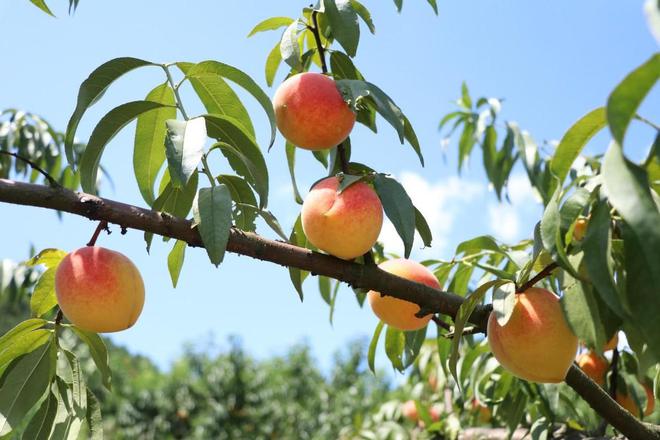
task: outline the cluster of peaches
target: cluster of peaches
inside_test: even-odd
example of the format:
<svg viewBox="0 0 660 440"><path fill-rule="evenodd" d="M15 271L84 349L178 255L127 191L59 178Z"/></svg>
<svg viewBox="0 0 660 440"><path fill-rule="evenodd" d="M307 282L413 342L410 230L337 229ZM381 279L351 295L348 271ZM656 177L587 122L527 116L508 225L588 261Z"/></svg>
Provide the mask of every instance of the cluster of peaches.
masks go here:
<svg viewBox="0 0 660 440"><path fill-rule="evenodd" d="M99 247L89 246L68 254L61 263L56 274L56 292L59 305L66 318L83 329L96 332L112 332L127 329L136 322L144 304L144 286L136 266L122 254ZM488 341L494 355L501 365L518 377L535 382L554 383L562 381L575 358L579 342L565 321L557 296L546 289L532 288L516 295L512 313L505 325L500 325L492 313L488 322ZM307 239L317 248L331 255L347 260L359 257L370 251L379 236L383 220L383 206L374 188L360 180L339 192L340 177L327 177L313 186L302 206L301 221ZM273 101L277 125L284 137L297 147L309 150L320 150L336 147L348 137L356 121L356 115L344 100L333 79L320 73L300 73L283 82L276 92ZM370 290L368 297L373 312L388 325L406 331L417 330L427 325L432 316L417 317L418 305ZM440 290L440 285L433 273L423 265L407 259L392 259L379 265L381 270ZM592 357L590 361L598 373L592 376L601 384L602 361ZM576 226L576 235L584 235L585 221ZM586 367L589 363L585 359L581 364Z"/></svg>

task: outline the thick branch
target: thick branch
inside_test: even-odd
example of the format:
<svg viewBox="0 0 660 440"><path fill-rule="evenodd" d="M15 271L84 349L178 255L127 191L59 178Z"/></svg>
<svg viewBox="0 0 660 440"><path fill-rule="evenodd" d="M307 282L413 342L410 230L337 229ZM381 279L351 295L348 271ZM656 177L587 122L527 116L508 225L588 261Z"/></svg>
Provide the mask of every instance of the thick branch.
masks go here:
<svg viewBox="0 0 660 440"><path fill-rule="evenodd" d="M361 265L311 251L286 243L266 239L256 234L232 229L227 247L228 251L289 267L295 267L346 282L355 287L373 289L394 297L416 303L423 309L455 317L464 299L454 294L437 290L422 284L407 280L381 270L375 265ZM123 228L132 228L184 241L193 246L202 246L200 236L190 221L162 213L83 193L78 193L65 189L0 179L0 202L47 208L76 214L98 221L102 220L119 225ZM565 381L603 417L627 437L633 439L660 439L659 427L641 423L610 398L607 393L585 375L577 366L572 365ZM478 306L470 317L470 322L482 329L485 328L491 306Z"/></svg>
<svg viewBox="0 0 660 440"><path fill-rule="evenodd" d="M374 289L384 294L419 304L421 308L454 317L463 301L462 297L396 276L384 271L373 265L361 265L318 253L283 242L266 239L256 234L232 229L227 247L227 251L290 267L294 267L343 281L354 287ZM83 193L78 193L62 188L55 189L45 186L0 179L0 201L9 203L54 209L87 217L92 220L105 220L123 227L146 231L184 241L192 246L203 247L200 236L190 221L162 213ZM476 325L485 323L490 311L489 307L477 307L469 320Z"/></svg>

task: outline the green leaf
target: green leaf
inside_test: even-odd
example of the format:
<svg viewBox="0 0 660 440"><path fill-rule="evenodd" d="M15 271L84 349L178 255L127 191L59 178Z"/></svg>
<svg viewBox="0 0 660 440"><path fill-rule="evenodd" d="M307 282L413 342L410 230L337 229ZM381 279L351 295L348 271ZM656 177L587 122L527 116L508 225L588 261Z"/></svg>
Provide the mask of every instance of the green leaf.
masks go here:
<svg viewBox="0 0 660 440"><path fill-rule="evenodd" d="M186 121L170 120L166 120L167 134L165 141L165 151L168 163L168 167L174 188L179 188L187 184L191 176L195 173L203 155L207 135L206 130L205 118L200 117Z"/></svg>
<svg viewBox="0 0 660 440"><path fill-rule="evenodd" d="M39 409L31 419L29 423L26 427L22 438L26 440L48 440L55 418L57 411L57 397L52 392L48 392L48 396L43 400Z"/></svg>
<svg viewBox="0 0 660 440"><path fill-rule="evenodd" d="M369 345L368 354L368 365L370 370L375 374L375 358L378 341L384 325L383 321L379 321L376 327L373 335Z"/></svg>
<svg viewBox="0 0 660 440"><path fill-rule="evenodd" d="M393 366L397 371L402 372L405 368L403 362L403 353L405 346L405 337L404 332L391 326L387 326L385 340L385 351Z"/></svg>
<svg viewBox="0 0 660 440"><path fill-rule="evenodd" d="M53 331L49 329L35 329L30 331L22 331L14 334L11 338L7 338L5 344L2 344L2 351L0 351L0 372L5 371L11 362L21 356L34 351L43 345L47 343L52 336Z"/></svg>
<svg viewBox="0 0 660 440"><path fill-rule="evenodd" d="M167 182L165 187L159 196L154 202L152 209L169 213L176 217L185 218L190 211L194 197L196 196L199 176L196 172L191 177L187 184L181 188L175 188L169 180L168 173L164 177Z"/></svg>
<svg viewBox="0 0 660 440"><path fill-rule="evenodd" d="M426 338L426 335L428 326L427 326L415 331L405 331L404 334L405 338L404 355L404 368L407 368L414 363Z"/></svg>
<svg viewBox="0 0 660 440"><path fill-rule="evenodd" d="M483 236L479 236L461 243L456 247L455 255L471 255L486 250L492 251L496 253L504 254L497 243L497 242L491 235L485 235Z"/></svg>
<svg viewBox="0 0 660 440"><path fill-rule="evenodd" d="M31 2L32 3L44 12L53 17L56 17L47 5L44 0L30 0Z"/></svg>
<svg viewBox="0 0 660 440"><path fill-rule="evenodd" d="M645 255L645 241L648 237L640 237L629 223L623 222L620 226L623 238L626 275L626 293L630 307L631 315L635 318L630 320L631 325L638 329L654 358L654 362L660 362L660 321L657 317L657 312L660 308L660 297L658 293L658 279L660 275L656 266L652 266L650 259ZM660 248L656 248L656 252L660 252ZM625 334L629 334L627 329Z"/></svg>
<svg viewBox="0 0 660 440"><path fill-rule="evenodd" d="M404 114L403 118L404 128L404 137L408 142L416 153L420 161L422 167L426 166L425 165L424 158L421 151L421 147L418 140L417 136L408 118Z"/></svg>
<svg viewBox="0 0 660 440"><path fill-rule="evenodd" d="M298 27L300 23L300 20L296 19L287 27L282 36L280 43L280 48L281 58L296 72L301 72L303 68L300 46L298 39Z"/></svg>
<svg viewBox="0 0 660 440"><path fill-rule="evenodd" d="M269 182L268 171L263 154L255 142L244 129L231 118L218 115L204 115L209 137L221 140L226 144L220 146L221 151L229 161L230 165L237 173L246 179L259 195L259 208L267 207Z"/></svg>
<svg viewBox="0 0 660 440"><path fill-rule="evenodd" d="M332 35L346 51L349 56L355 57L359 41L360 32L359 28L358 15L351 5L350 0L323 0L325 18L326 16L332 30Z"/></svg>
<svg viewBox="0 0 660 440"><path fill-rule="evenodd" d="M397 132L400 142L404 143L404 116L400 108L378 87L366 81L360 80L355 80L344 79L336 81L337 87L343 95L345 100L353 107L354 111L358 112L363 104L371 104L375 109L382 116L394 127Z"/></svg>
<svg viewBox="0 0 660 440"><path fill-rule="evenodd" d="M551 195L556 190L557 183L561 184L569 173L571 166L589 140L599 132L606 124L605 107L599 107L582 117L568 129L562 138L553 156L550 161L550 169L559 180L558 181L552 180L548 191Z"/></svg>
<svg viewBox="0 0 660 440"><path fill-rule="evenodd" d="M333 76L335 80L346 79L363 80L363 77L349 57L343 53L338 51L333 51L330 55L330 65Z"/></svg>
<svg viewBox="0 0 660 440"><path fill-rule="evenodd" d="M427 0L427 2L432 8L435 14L438 15L438 13L437 0Z"/></svg>
<svg viewBox="0 0 660 440"><path fill-rule="evenodd" d="M474 146L476 142L475 135L475 131L476 127L474 122L468 120L465 122L463 130L459 139L459 143L458 170L461 171L464 161L468 159Z"/></svg>
<svg viewBox="0 0 660 440"><path fill-rule="evenodd" d="M601 298L619 317L625 317L627 307L622 302L614 280L614 263L612 255L612 242L610 226L611 220L607 203L600 202L593 207L589 224L582 246L584 253L584 263L590 279Z"/></svg>
<svg viewBox="0 0 660 440"><path fill-rule="evenodd" d="M622 82L620 82L610 95L607 102L607 120L614 138L619 145L623 145L624 136L630 123L642 101L650 91L660 77L660 53L656 53L644 63L626 76Z"/></svg>
<svg viewBox="0 0 660 440"><path fill-rule="evenodd" d="M333 325L333 318L335 309L336 299L338 294L339 288L341 283L339 281L335 281L335 284L332 293L330 301L329 320L330 324Z"/></svg>
<svg viewBox="0 0 660 440"><path fill-rule="evenodd" d="M161 103L166 106L138 116L135 134L133 157L133 168L140 193L147 204L151 206L154 201L154 185L159 171L165 160L165 153L164 146L166 134L166 120L176 118L175 97L172 89L166 82L152 89L146 97L145 101Z"/></svg>
<svg viewBox="0 0 660 440"><path fill-rule="evenodd" d="M232 201L229 189L224 185L221 184L210 188L204 188L200 189L196 200L193 204L193 215L208 256L212 263L217 266L223 261L224 255L229 238L231 226L232 212Z"/></svg>
<svg viewBox="0 0 660 440"><path fill-rule="evenodd" d="M100 164L101 157L106 146L119 131L134 119L140 115L156 109L166 107L165 105L157 102L145 101L133 101L116 107L106 114L99 122L94 129L80 161L80 176L82 189L87 192L93 194L96 192L96 185L98 169Z"/></svg>
<svg viewBox="0 0 660 440"><path fill-rule="evenodd" d="M137 68L156 65L151 62L135 58L124 57L111 60L103 64L93 71L85 81L81 85L78 93L77 104L75 109L68 123L65 138L65 151L68 162L72 167L75 165L74 148L74 143L76 131L81 119L88 108L92 106L104 93L109 86L117 79L126 73Z"/></svg>
<svg viewBox="0 0 660 440"><path fill-rule="evenodd" d="M602 322L598 301L590 284L582 283L568 274L564 274L564 277L562 289L564 294L560 300L563 312L570 327L574 334L589 347L603 347L606 342L606 335L605 328Z"/></svg>
<svg viewBox="0 0 660 440"><path fill-rule="evenodd" d="M468 87L465 81L463 81L461 87L461 97L458 103L461 106L465 107L466 110L470 110L472 107L472 101L470 96Z"/></svg>
<svg viewBox="0 0 660 440"><path fill-rule="evenodd" d="M208 114L216 114L225 115L233 118L240 123L243 128L255 139L255 133L253 125L247 110L235 92L221 76L204 66L202 66L204 73L198 74L196 66L191 63L178 63L177 65L186 75L196 93L202 102Z"/></svg>
<svg viewBox="0 0 660 440"><path fill-rule="evenodd" d="M255 26L247 36L249 38L257 33L267 31L274 30L290 25L294 20L288 17L272 17L262 21Z"/></svg>
<svg viewBox="0 0 660 440"><path fill-rule="evenodd" d="M403 3L403 0L394 0L394 2L398 12L401 12Z"/></svg>
<svg viewBox="0 0 660 440"><path fill-rule="evenodd" d="M301 217L299 215L296 220L288 241L297 246L312 250L316 249L308 240L302 227ZM309 274L309 272L290 266L289 268L290 278L302 302L303 299L303 293L302 284Z"/></svg>
<svg viewBox="0 0 660 440"><path fill-rule="evenodd" d="M248 231L253 232L256 228L255 221L258 211L256 199L252 190L245 180L237 176L229 175L220 175L216 177L218 183L226 185L230 192L232 200L234 201L233 218L234 223L237 228L243 231ZM248 208L242 205L249 205L253 207L252 209Z"/></svg>
<svg viewBox="0 0 660 440"><path fill-rule="evenodd" d="M303 200L298 190L295 175L295 158L296 148L293 144L286 140L285 152L286 151L287 162L295 201L299 204L303 204Z"/></svg>
<svg viewBox="0 0 660 440"><path fill-rule="evenodd" d="M419 210L414 206L415 214L415 227L420 236L421 237L425 247L430 247L432 242L432 233L428 224L425 218Z"/></svg>
<svg viewBox="0 0 660 440"><path fill-rule="evenodd" d="M318 277L319 291L322 298L329 306L331 302L331 283L330 278L320 275Z"/></svg>
<svg viewBox="0 0 660 440"><path fill-rule="evenodd" d="M211 60L207 60L194 65L187 73L188 78L206 77L209 75L217 75L236 84L253 96L265 112L269 120L271 132L269 147L274 143L276 132L275 113L270 98L251 77L241 70L227 64ZM236 116L228 112L227 115L236 119ZM241 125L246 124L243 121Z"/></svg>
<svg viewBox="0 0 660 440"><path fill-rule="evenodd" d="M0 337L0 353L9 348L14 344L14 338L16 338L23 334L28 333L41 328L48 322L44 319L38 318L33 318L21 322L14 327L6 333Z"/></svg>
<svg viewBox="0 0 660 440"><path fill-rule="evenodd" d="M404 244L404 256L408 258L412 249L414 239L415 225L415 208L404 188L396 180L377 173L374 179L374 187L382 203L385 213L396 229Z"/></svg>
<svg viewBox="0 0 660 440"><path fill-rule="evenodd" d="M39 278L30 299L30 306L33 317L41 317L57 305L57 299L55 293L55 276L57 269L55 266L46 270Z"/></svg>
<svg viewBox="0 0 660 440"><path fill-rule="evenodd" d="M176 288L181 270L183 266L185 256L185 252L187 244L185 241L177 240L176 241L171 251L168 256L168 268L172 282L174 288Z"/></svg>
<svg viewBox="0 0 660 440"><path fill-rule="evenodd" d="M4 436L10 433L21 424L28 413L39 401L47 390L55 372L56 355L57 349L53 340L42 348L22 357L13 368L9 370L0 389L0 436Z"/></svg>
<svg viewBox="0 0 660 440"><path fill-rule="evenodd" d="M88 346L91 355L101 375L102 382L106 389L111 390L111 371L108 362L108 353L106 345L98 334L86 331L75 326L71 326L71 328L82 342Z"/></svg>
<svg viewBox="0 0 660 440"><path fill-rule="evenodd" d="M650 268L660 268L660 215L648 185L648 179L645 170L624 158L621 147L613 142L604 156L602 167L602 173L605 188L611 204L628 224L640 244L643 256ZM652 270L653 278L656 282L655 286L660 286L660 271Z"/></svg>
<svg viewBox="0 0 660 440"><path fill-rule="evenodd" d="M270 88L273 84L275 75L280 65L282 60L282 56L280 50L280 43L278 42L273 48L270 52L266 60L265 69L265 75L267 84Z"/></svg>
<svg viewBox="0 0 660 440"><path fill-rule="evenodd" d="M103 440L103 423L100 403L92 391L87 387L87 405L86 420L89 431L89 440Z"/></svg>
<svg viewBox="0 0 660 440"><path fill-rule="evenodd" d="M365 23L369 29L372 34L375 34L376 29L374 24L370 13L366 7L357 0L350 0L350 4L357 14Z"/></svg>
<svg viewBox="0 0 660 440"><path fill-rule="evenodd" d="M495 315L500 326L504 326L510 318L514 308L516 295L516 287L514 283L506 283L494 288L492 304L493 302L493 312Z"/></svg>
<svg viewBox="0 0 660 440"><path fill-rule="evenodd" d="M68 254L66 252L61 250L52 248L48 248L43 250L38 254L33 257L25 263L28 266L33 267L39 265L44 265L47 269L59 266L60 261Z"/></svg>
<svg viewBox="0 0 660 440"><path fill-rule="evenodd" d="M498 287L510 281L492 280L481 285L462 303L458 311L454 320L454 339L452 337L450 353L448 361L448 367L457 384L460 389L460 381L457 372L457 365L459 353L459 346L463 330L470 316L478 304L481 303L487 291L492 287Z"/></svg>

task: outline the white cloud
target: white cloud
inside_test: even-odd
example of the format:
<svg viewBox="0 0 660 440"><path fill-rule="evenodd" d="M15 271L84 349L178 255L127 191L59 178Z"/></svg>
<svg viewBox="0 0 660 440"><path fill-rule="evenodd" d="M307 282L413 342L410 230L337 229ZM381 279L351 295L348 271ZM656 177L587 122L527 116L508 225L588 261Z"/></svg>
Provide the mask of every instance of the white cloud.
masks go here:
<svg viewBox="0 0 660 440"><path fill-rule="evenodd" d="M528 176L519 173L510 177L508 183L508 192L510 203L505 201L501 203L491 203L488 210L489 214L490 228L494 236L502 241L511 243L521 238L521 224L520 219L528 212L530 207L536 209L541 199L529 182Z"/></svg>
<svg viewBox="0 0 660 440"><path fill-rule="evenodd" d="M502 204L490 204L489 209L490 227L495 237L505 242L512 242L518 237L520 230L520 226L518 218L519 214L514 206Z"/></svg>
<svg viewBox="0 0 660 440"><path fill-rule="evenodd" d="M402 172L398 180L404 187L415 205L425 217L433 234L432 253L437 256L442 247L446 245L448 236L452 230L454 219L460 205L472 200L484 191L484 186L480 183L465 181L454 176L434 183L428 181L419 174L411 172ZM384 244L387 251L403 254L403 244L393 225L386 218L379 239ZM416 236L415 249L421 248L422 242L420 238Z"/></svg>

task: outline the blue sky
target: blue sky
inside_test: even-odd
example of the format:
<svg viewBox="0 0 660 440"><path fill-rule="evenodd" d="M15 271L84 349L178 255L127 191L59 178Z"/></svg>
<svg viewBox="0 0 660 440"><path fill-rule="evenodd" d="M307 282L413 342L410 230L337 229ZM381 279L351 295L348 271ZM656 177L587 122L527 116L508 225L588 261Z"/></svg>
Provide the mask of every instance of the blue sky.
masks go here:
<svg viewBox="0 0 660 440"><path fill-rule="evenodd" d="M474 95L504 98L503 117L530 131L538 142L557 140L578 117L604 103L610 90L630 71L658 49L646 26L640 1L621 0L606 3L597 0L541 2L513 1L439 1L440 14L437 18L424 1L405 0L403 12L398 15L391 0L365 0L377 27L376 37L368 34L365 27L355 63L367 78L387 92L407 114L420 138L427 165L421 169L412 150L399 144L394 132L382 121L378 136L359 126L352 135L354 159L400 178L430 222L436 239L432 248L416 253L417 257L451 258L456 243L476 235L491 234L508 242L528 237L541 212L518 169L511 180L512 204L499 205L485 184L477 155L469 169L457 176L455 143L442 154L438 119L452 109L464 79ZM243 69L265 88L264 62L280 31L245 38L255 23L274 15L296 16L306 2L287 1L128 1L98 2L83 0L75 16L66 16L64 0L50 0L60 19L50 18L25 1L0 3L1 52L5 61L0 72L0 108L16 107L38 113L63 131L74 106L79 85L95 67L114 57L133 56L158 62L216 59ZM305 302L301 303L290 284L285 268L230 254L217 270L201 250L189 248L178 288L173 290L165 267L170 245L156 240L150 256L145 253L142 234L134 230L123 236L116 232L101 238L99 244L125 253L140 267L148 292L143 315L134 328L112 336L116 341L151 357L165 368L182 351L183 343L226 347L227 335L239 335L248 351L260 357L281 353L294 343L308 340L322 365L327 365L333 352L354 338L371 336L376 321L368 308L359 309L350 289L341 289L333 327L328 322L328 309L318 296L314 278L307 282ZM96 225L80 217L66 216L60 222L52 212L0 204L0 258L25 259L30 242L38 248L55 247L70 250L85 245ZM104 196L143 206L132 172L132 124L109 145L102 160L114 179L115 188L104 187ZM120 103L141 98L164 78L158 68L131 73L114 85L86 115L77 134L85 140L102 114ZM271 175L271 208L285 228L289 229L299 210L291 195L281 136L266 157ZM297 166L300 189L307 187L324 173L309 154L299 154ZM629 136L628 154L638 159L649 148L650 130L635 126ZM246 97L261 146L267 145L268 123L257 105ZM650 95L640 113L660 120L658 90ZM190 93L183 92L189 114L203 112ZM591 152L604 151L608 139L602 135L591 144ZM397 239L386 229L382 238L396 251ZM264 235L274 237L267 228L259 228ZM220 161L213 166L219 173L224 165Z"/></svg>

